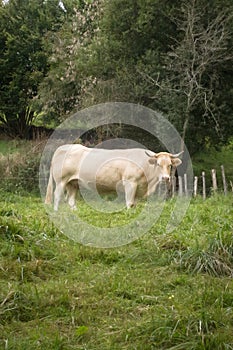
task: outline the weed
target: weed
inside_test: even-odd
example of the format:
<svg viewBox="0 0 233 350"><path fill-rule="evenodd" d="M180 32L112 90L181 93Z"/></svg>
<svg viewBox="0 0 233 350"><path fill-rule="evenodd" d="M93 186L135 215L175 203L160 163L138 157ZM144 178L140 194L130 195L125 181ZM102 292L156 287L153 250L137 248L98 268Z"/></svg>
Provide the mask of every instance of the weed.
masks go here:
<svg viewBox="0 0 233 350"><path fill-rule="evenodd" d="M186 269L189 273L207 273L214 276L233 276L233 246L231 238L232 234L229 232L223 236L219 234L215 237L211 237L208 244L206 248L204 248L198 244L194 247L189 247L186 249L181 251L181 250L176 251L174 257L175 262L181 267Z"/></svg>

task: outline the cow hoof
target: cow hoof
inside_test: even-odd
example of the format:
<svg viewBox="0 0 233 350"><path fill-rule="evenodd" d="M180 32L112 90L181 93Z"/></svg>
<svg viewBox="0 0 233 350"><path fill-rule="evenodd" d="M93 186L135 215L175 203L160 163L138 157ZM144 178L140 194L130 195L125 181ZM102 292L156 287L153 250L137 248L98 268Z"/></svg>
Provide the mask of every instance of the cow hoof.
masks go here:
<svg viewBox="0 0 233 350"><path fill-rule="evenodd" d="M127 209L130 209L134 207L134 203L131 203L127 204Z"/></svg>

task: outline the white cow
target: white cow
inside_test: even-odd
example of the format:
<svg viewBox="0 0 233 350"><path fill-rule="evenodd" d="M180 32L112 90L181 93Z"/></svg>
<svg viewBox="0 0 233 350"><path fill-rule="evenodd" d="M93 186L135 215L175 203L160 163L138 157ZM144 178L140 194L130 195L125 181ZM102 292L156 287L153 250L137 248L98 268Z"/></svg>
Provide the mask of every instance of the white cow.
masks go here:
<svg viewBox="0 0 233 350"><path fill-rule="evenodd" d="M53 193L53 180L55 181L56 187L54 193L54 210L57 212L62 195L67 192L68 203L73 210L75 207L77 189L81 186L86 189L92 190L95 189L100 192L122 191L124 194L127 208L134 206L136 197L144 198L152 194L160 181L170 182L171 168L178 166L183 162L178 158L182 152L178 154L173 154L165 152L155 153L151 151L137 148L129 149L118 149L110 150L94 148L88 148L82 145L72 144L60 146L54 153L51 164L49 181L46 196L45 203L52 203Z"/></svg>

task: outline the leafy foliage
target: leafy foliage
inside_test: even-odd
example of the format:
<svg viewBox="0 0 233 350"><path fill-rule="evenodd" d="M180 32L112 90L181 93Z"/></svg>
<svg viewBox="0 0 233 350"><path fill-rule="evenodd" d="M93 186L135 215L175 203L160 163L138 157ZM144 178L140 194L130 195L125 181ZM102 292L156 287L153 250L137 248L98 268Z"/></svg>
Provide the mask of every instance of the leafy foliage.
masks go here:
<svg viewBox="0 0 233 350"><path fill-rule="evenodd" d="M232 117L232 112L227 116L223 112L223 105L232 110L231 101L222 95L222 72L226 69L231 71L232 53L232 20L231 11L221 11L217 2L208 6L202 2L194 0L190 2L168 2L164 3L147 1L143 3L139 1L124 8L119 1L106 4L99 40L102 42L101 51L98 56L104 63L99 62L96 66L104 68L102 72L96 71L97 82L91 91L92 103L102 102L106 100L120 100L141 103L153 108L163 110L185 139L187 135L187 143L193 153L204 146L207 138L212 143L216 144L216 138L222 141L227 139L229 131L223 127L227 118L231 125ZM115 15L117 5L122 9ZM197 130L196 136L193 138L193 130ZM229 9L230 3L226 1L226 8ZM87 95L87 104L90 101ZM117 23L121 23L120 27Z"/></svg>
<svg viewBox="0 0 233 350"><path fill-rule="evenodd" d="M85 93L86 85L94 79L86 73L85 60L92 55L88 47L94 36L98 31L98 19L100 15L100 0L90 1L86 1L74 2L72 12L65 23L57 33L50 32L45 41L48 46L49 63L50 67L48 75L43 81L40 86L38 98L34 103L40 109L42 109L42 113L49 116L49 120L62 121L76 108L80 106L80 94ZM48 121L48 117L44 120Z"/></svg>
<svg viewBox="0 0 233 350"><path fill-rule="evenodd" d="M1 37L0 46L0 73L1 77L0 100L0 120L4 127L6 132L12 136L28 137L29 129L34 117L34 112L30 105L32 99L36 96L38 84L41 82L48 70L47 54L43 47L43 38L46 34L48 30L57 30L61 24L64 18L64 11L58 6L58 2L50 1L11 0L0 6L0 33Z"/></svg>
<svg viewBox="0 0 233 350"><path fill-rule="evenodd" d="M233 39L232 4L231 0L212 0L207 3L202 0L183 1L139 0L97 0L31 1L10 0L1 4L0 10L1 23L0 28L1 36L0 47L1 51L0 72L3 77L0 92L0 120L11 135L28 136L28 127L36 117L38 124L45 124L54 127L78 109L102 102L111 101L135 102L164 112L182 135L192 153L206 146L227 142L232 133L232 83Z"/></svg>

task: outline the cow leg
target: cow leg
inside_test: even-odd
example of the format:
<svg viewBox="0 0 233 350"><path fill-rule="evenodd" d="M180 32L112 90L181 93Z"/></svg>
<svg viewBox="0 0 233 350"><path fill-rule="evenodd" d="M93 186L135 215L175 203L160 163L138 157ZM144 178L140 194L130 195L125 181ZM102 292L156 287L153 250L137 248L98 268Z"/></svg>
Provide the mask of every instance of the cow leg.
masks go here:
<svg viewBox="0 0 233 350"><path fill-rule="evenodd" d="M60 183L56 185L56 188L54 192L54 210L57 211L58 209L61 198L63 196L64 192L64 184L62 183Z"/></svg>
<svg viewBox="0 0 233 350"><path fill-rule="evenodd" d="M135 202L135 198L137 187L137 183L126 180L124 180L123 183L125 190L125 197L127 209L128 209L134 206Z"/></svg>
<svg viewBox="0 0 233 350"><path fill-rule="evenodd" d="M75 210L76 208L76 199L77 185L74 183L71 182L66 185L67 195L67 200L69 205L72 210Z"/></svg>

